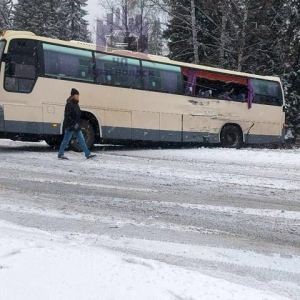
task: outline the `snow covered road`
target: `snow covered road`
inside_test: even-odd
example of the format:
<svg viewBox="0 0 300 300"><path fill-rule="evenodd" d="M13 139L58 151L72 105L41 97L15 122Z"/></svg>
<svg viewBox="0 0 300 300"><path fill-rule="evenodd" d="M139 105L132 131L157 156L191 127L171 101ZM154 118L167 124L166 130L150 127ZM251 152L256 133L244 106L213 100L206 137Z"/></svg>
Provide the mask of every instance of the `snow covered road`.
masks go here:
<svg viewBox="0 0 300 300"><path fill-rule="evenodd" d="M169 265L226 281L230 289L235 284L260 291L261 297L256 294L254 299L300 299L300 150L232 149L209 148L189 149L130 149L96 148L97 159L87 161L81 153L68 152L69 161L58 161L55 152L42 143L24 143L1 140L0 145L0 220L23 226L58 234L66 243L111 250L141 259L144 265L148 259ZM223 286L213 297L212 290L207 291L209 299L240 299L232 296L225 297ZM198 294L180 293L174 291L175 297L161 299L200 299ZM1 267L1 255L0 251L0 276L6 269ZM269 298L264 293L271 293ZM149 297L144 299L159 299Z"/></svg>

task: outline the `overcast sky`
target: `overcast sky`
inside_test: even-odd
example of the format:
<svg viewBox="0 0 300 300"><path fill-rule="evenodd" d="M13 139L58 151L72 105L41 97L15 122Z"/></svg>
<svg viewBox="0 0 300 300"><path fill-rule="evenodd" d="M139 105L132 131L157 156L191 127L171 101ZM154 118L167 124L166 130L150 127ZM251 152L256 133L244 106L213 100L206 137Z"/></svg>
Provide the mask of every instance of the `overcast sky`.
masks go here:
<svg viewBox="0 0 300 300"><path fill-rule="evenodd" d="M88 5L86 8L86 9L88 12L88 14L86 18L88 21L90 25L89 28L92 33L93 37L93 39L95 39L96 23L96 19L101 16L102 16L101 9L101 8L98 4L98 0L88 0ZM95 41L96 40L92 41L95 42Z"/></svg>

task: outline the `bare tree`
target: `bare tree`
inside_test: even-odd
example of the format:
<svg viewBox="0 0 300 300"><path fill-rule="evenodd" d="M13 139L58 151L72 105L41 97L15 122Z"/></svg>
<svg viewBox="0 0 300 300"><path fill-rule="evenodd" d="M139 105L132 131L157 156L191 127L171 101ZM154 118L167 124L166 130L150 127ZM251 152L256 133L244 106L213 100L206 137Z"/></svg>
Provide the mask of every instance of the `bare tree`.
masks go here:
<svg viewBox="0 0 300 300"><path fill-rule="evenodd" d="M199 64L199 54L198 56L199 50L197 38L197 33L196 16L196 11L195 0L191 0L191 18L192 36L194 58L194 62L195 64Z"/></svg>

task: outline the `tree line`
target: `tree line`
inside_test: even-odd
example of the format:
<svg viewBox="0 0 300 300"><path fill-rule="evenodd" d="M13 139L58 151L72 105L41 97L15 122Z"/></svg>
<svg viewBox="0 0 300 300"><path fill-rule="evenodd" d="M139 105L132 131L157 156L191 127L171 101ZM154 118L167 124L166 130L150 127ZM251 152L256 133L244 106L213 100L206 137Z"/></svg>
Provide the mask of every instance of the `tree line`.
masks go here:
<svg viewBox="0 0 300 300"><path fill-rule="evenodd" d="M128 16L132 10L141 16L141 27L145 23L153 25L149 27L149 53L163 54L163 37L168 49L168 55L171 59L199 64L264 75L273 75L280 76L283 82L286 99L287 120L292 124L300 109L300 1L290 0L113 0L97 0L107 11L111 11L117 6L122 7ZM40 35L68 40L74 39L91 42L91 33L87 30L88 23L83 19L87 14L86 10L87 0L19 0L14 4L12 0L0 0L0 28L10 28L28 30Z"/></svg>

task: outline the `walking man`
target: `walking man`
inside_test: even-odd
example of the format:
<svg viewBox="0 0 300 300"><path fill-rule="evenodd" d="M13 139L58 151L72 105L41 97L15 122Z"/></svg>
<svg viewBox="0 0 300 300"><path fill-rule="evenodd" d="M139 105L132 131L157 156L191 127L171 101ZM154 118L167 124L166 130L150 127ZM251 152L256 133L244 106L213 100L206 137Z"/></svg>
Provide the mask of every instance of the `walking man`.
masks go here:
<svg viewBox="0 0 300 300"><path fill-rule="evenodd" d="M58 156L59 159L68 159L64 154L65 149L72 137L75 135L84 153L86 158L89 159L95 157L96 155L91 153L87 147L83 134L81 130L80 119L81 111L79 105L79 91L72 87L70 96L67 100L64 113L64 118L63 127L65 130L64 137L59 149Z"/></svg>

